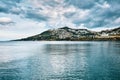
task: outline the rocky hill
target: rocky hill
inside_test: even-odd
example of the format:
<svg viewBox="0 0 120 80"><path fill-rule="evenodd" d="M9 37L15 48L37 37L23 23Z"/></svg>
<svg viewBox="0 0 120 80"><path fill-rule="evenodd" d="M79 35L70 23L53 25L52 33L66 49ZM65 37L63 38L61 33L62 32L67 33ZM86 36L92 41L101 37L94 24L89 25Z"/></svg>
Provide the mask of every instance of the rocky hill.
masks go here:
<svg viewBox="0 0 120 80"><path fill-rule="evenodd" d="M101 34L105 33L109 35L109 36L116 35L120 36L119 33L120 35L120 27L117 28L109 30L104 30L99 33Z"/></svg>
<svg viewBox="0 0 120 80"><path fill-rule="evenodd" d="M81 40L120 40L120 27L118 28L117 28L110 30L105 30L100 32L96 32L85 29L73 29L68 27L64 27L62 28L54 29L46 31L40 34L26 38L20 39L18 40L31 41L35 41L44 40L49 41L64 40L78 41Z"/></svg>

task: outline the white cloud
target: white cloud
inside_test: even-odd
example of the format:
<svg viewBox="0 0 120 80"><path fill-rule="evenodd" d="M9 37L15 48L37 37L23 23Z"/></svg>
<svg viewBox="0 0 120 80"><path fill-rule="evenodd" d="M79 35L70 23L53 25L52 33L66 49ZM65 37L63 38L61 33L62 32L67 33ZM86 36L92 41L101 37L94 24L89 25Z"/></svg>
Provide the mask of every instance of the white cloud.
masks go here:
<svg viewBox="0 0 120 80"><path fill-rule="evenodd" d="M110 8L112 6L106 1L102 4L96 3L97 6L100 7L104 9Z"/></svg>
<svg viewBox="0 0 120 80"><path fill-rule="evenodd" d="M105 1L102 7L103 8L110 8L111 7L110 4L109 4L106 2Z"/></svg>
<svg viewBox="0 0 120 80"><path fill-rule="evenodd" d="M120 24L120 17L118 18L114 21L116 24Z"/></svg>
<svg viewBox="0 0 120 80"><path fill-rule="evenodd" d="M81 23L83 24L79 24L81 25L77 28L82 29L87 29L89 28L85 27L85 24Z"/></svg>
<svg viewBox="0 0 120 80"><path fill-rule="evenodd" d="M83 20L88 17L88 16L90 12L90 10L84 10L80 9L80 11L79 9L74 17L77 19L77 18Z"/></svg>
<svg viewBox="0 0 120 80"><path fill-rule="evenodd" d="M7 17L1 17L0 20L0 24L8 24L13 22L11 18Z"/></svg>

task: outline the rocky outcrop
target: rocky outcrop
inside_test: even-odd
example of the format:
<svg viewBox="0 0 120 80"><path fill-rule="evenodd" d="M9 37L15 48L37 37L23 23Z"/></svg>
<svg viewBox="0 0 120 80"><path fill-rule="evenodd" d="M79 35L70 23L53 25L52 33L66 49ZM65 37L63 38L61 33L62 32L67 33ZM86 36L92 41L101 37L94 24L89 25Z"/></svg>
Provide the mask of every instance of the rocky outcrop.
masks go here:
<svg viewBox="0 0 120 80"><path fill-rule="evenodd" d="M64 27L62 28L54 29L46 31L40 34L26 38L20 39L18 40L30 41L28 40L32 41L47 40L47 41L60 40L70 40L74 41L72 40L78 40L76 41L81 40L119 40L120 38L120 28L118 28L110 30L105 30L100 32L96 32L85 29L73 29L68 27ZM104 34L104 35L107 34L107 35L103 37L102 35Z"/></svg>

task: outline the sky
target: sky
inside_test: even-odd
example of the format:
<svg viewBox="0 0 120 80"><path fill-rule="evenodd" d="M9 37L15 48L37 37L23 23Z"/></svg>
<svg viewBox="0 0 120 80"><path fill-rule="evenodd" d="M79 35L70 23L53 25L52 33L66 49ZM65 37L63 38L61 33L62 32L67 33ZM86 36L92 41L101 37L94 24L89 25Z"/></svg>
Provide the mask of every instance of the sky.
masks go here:
<svg viewBox="0 0 120 80"><path fill-rule="evenodd" d="M119 27L120 27L120 0L0 0L0 40L2 41L7 40L18 39L26 37L37 34L39 34L44 31L50 29L54 29L66 26L73 28L81 29L83 28L92 30L97 31Z"/></svg>

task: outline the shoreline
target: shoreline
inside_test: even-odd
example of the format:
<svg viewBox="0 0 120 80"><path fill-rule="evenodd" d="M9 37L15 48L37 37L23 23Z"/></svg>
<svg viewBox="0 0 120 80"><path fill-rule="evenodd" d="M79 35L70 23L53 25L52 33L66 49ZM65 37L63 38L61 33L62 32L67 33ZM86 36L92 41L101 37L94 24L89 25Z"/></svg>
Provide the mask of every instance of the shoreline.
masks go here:
<svg viewBox="0 0 120 80"><path fill-rule="evenodd" d="M24 39L16 40L10 40L13 41L120 41L120 37L115 37L117 38L85 38L73 39L55 39L43 40L28 40Z"/></svg>

